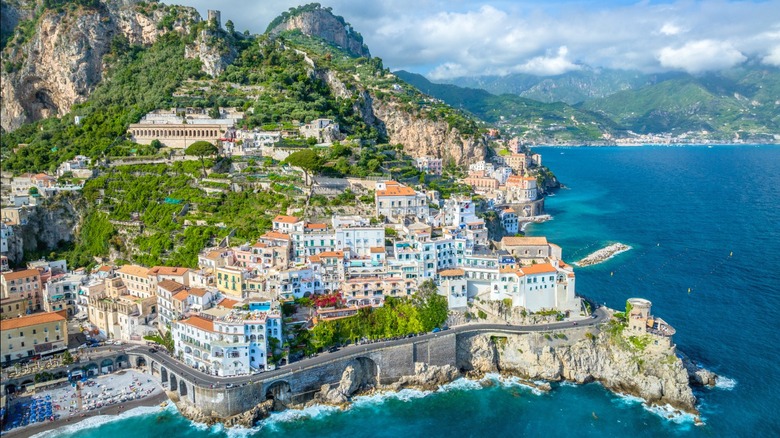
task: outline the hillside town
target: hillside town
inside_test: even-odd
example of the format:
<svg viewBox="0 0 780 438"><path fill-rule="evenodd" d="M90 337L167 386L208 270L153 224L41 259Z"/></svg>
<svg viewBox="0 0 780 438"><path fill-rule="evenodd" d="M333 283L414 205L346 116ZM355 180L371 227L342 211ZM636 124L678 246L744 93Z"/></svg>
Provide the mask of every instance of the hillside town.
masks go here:
<svg viewBox="0 0 780 438"><path fill-rule="evenodd" d="M436 190L414 187L392 180L373 181L373 216L334 214L328 222L316 222L295 215L277 215L270 229L255 241L237 242L227 239L200 251L197 268L105 263L91 269L66 266L65 260L27 262L26 269L11 271L5 253L3 259L1 318L38 325L39 315L47 315L42 321L73 319L93 339L141 343L151 335L172 338L176 356L188 365L218 376L244 375L272 368L279 360L274 353L287 341L282 304L317 296L331 297L330 305L312 307L287 320L304 327L357 314L361 308L383 306L387 298L411 298L423 282L433 281L451 312L475 316L474 302L511 302L511 307L531 312L577 313L582 307L576 295L574 270L563 261L561 248L542 237L519 236L521 221L541 214L543 196L537 191L536 178L529 175L529 163L542 161L540 156L514 152L509 156L471 165L464 182L489 200L481 203L468 195L455 195L443 200ZM14 225L24 224L25 210L35 207L35 199L50 192L44 176L14 176L3 213L4 247ZM26 359L60 353L68 348L64 324L62 336L5 344L0 359L5 366ZM92 176L88 159L78 157L61 165L59 172L77 172L86 179ZM424 171L441 172L441 159L426 157L415 162ZM478 205L498 217L498 239L489 232L483 211L478 211ZM322 119L317 126L329 126Z"/></svg>

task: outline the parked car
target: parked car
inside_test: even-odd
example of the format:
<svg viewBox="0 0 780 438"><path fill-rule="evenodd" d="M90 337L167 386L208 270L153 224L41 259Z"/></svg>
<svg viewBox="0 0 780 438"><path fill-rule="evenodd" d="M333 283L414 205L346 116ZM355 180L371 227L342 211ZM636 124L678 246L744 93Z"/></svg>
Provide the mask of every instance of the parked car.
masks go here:
<svg viewBox="0 0 780 438"><path fill-rule="evenodd" d="M438 327L437 327L433 329L432 332L433 333L437 333L441 331L442 330Z"/></svg>

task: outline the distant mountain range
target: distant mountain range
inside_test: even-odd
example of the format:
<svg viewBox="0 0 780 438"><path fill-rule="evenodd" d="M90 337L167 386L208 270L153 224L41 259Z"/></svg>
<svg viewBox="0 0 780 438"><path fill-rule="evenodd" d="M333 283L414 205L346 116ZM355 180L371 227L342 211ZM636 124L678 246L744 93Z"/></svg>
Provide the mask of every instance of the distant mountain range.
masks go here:
<svg viewBox="0 0 780 438"><path fill-rule="evenodd" d="M396 73L424 91L451 104L468 110L487 121L492 121L488 115L497 111L510 110L521 103L542 111L553 119L560 117L560 112L601 126L607 135L624 136L630 131L639 134L689 134L704 139L727 141L741 140L766 142L777 141L780 130L780 69L755 63L725 71L695 76L683 73L645 74L634 71L584 68L557 76L543 77L524 74L501 76L461 77L437 84L403 72ZM561 102L552 107L538 106L539 102L548 104ZM536 114L530 113L526 118L526 126ZM476 92L489 91L493 97ZM515 121L521 124L524 117L518 117ZM521 98L532 100L536 103L526 102Z"/></svg>

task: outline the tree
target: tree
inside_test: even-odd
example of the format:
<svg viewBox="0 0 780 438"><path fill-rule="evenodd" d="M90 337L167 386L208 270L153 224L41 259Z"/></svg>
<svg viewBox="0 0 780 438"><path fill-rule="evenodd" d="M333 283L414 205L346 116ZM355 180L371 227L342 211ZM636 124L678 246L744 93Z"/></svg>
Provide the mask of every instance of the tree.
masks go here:
<svg viewBox="0 0 780 438"><path fill-rule="evenodd" d="M218 149L214 145L209 142L205 141L196 141L185 149L185 154L190 155L198 156L200 158L204 177L206 176L205 161L205 156L209 156L218 153Z"/></svg>
<svg viewBox="0 0 780 438"><path fill-rule="evenodd" d="M74 361L74 359L70 352L71 351L66 350L63 356L63 364L66 365L72 364Z"/></svg>
<svg viewBox="0 0 780 438"><path fill-rule="evenodd" d="M155 139L150 142L150 146L157 150L158 150L163 147L162 143L157 139Z"/></svg>
<svg viewBox="0 0 780 438"><path fill-rule="evenodd" d="M304 149L293 153L286 158L284 162L292 166L300 167L305 173L307 184L309 180L309 173L315 173L321 170L324 160L314 149Z"/></svg>
<svg viewBox="0 0 780 438"><path fill-rule="evenodd" d="M30 187L28 191L28 194L32 196L34 195L38 195L39 193L39 191L37 187Z"/></svg>
<svg viewBox="0 0 780 438"><path fill-rule="evenodd" d="M225 24L225 27L227 31L228 31L230 35L233 35L235 31L234 24L232 21L233 20L227 20Z"/></svg>
<svg viewBox="0 0 780 438"><path fill-rule="evenodd" d="M429 331L436 327L440 326L447 320L448 314L448 304L447 299L443 296L438 294L438 288L433 280L425 280L420 286L414 297L415 302L418 309L418 316L424 331Z"/></svg>

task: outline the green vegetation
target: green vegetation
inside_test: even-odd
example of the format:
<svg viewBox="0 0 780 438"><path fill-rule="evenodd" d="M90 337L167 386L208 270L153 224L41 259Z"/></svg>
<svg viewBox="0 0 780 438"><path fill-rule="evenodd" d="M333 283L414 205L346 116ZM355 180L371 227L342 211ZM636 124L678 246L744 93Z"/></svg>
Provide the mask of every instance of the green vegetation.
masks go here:
<svg viewBox="0 0 780 438"><path fill-rule="evenodd" d="M163 337L158 334L152 335L148 335L144 336L145 340L151 341L161 345L164 347L172 354L174 353L175 349L174 341L172 337L172 332L169 326L168 330Z"/></svg>
<svg viewBox="0 0 780 438"><path fill-rule="evenodd" d="M319 323L309 332L306 347L307 354L337 344L356 341L363 338L376 339L407 335L411 333L430 331L436 327L440 327L446 320L448 313L448 307L446 298L436 293L436 284L429 280L422 284L416 294L409 299L402 299L391 297L386 297L384 307L374 308L363 308L353 317Z"/></svg>
<svg viewBox="0 0 780 438"><path fill-rule="evenodd" d="M59 163L80 154L95 158L107 156L126 156L139 146L129 142L124 137L129 124L136 122L146 113L154 109L171 107L174 103L172 94L184 79L202 76L199 67L201 61L184 58L184 38L171 32L160 37L156 43L148 49L132 46L117 36L113 41L112 50L105 59L111 67L107 75L110 79L102 82L84 104L74 106L70 114L61 118L51 118L25 125L10 133L4 133L1 138L2 156L2 169L19 173L27 171L54 171ZM81 124L75 125L72 118L76 115L81 116ZM21 143L28 145L14 153L10 152Z"/></svg>
<svg viewBox="0 0 780 438"><path fill-rule="evenodd" d="M207 141L196 141L185 149L185 154L199 157L202 165L203 175L205 178L206 174L205 157L214 155L218 153L218 148L209 142Z"/></svg>
<svg viewBox="0 0 780 438"><path fill-rule="evenodd" d="M641 336L628 336L628 340L633 349L637 351L644 351L646 347L650 344L652 338L648 335Z"/></svg>

